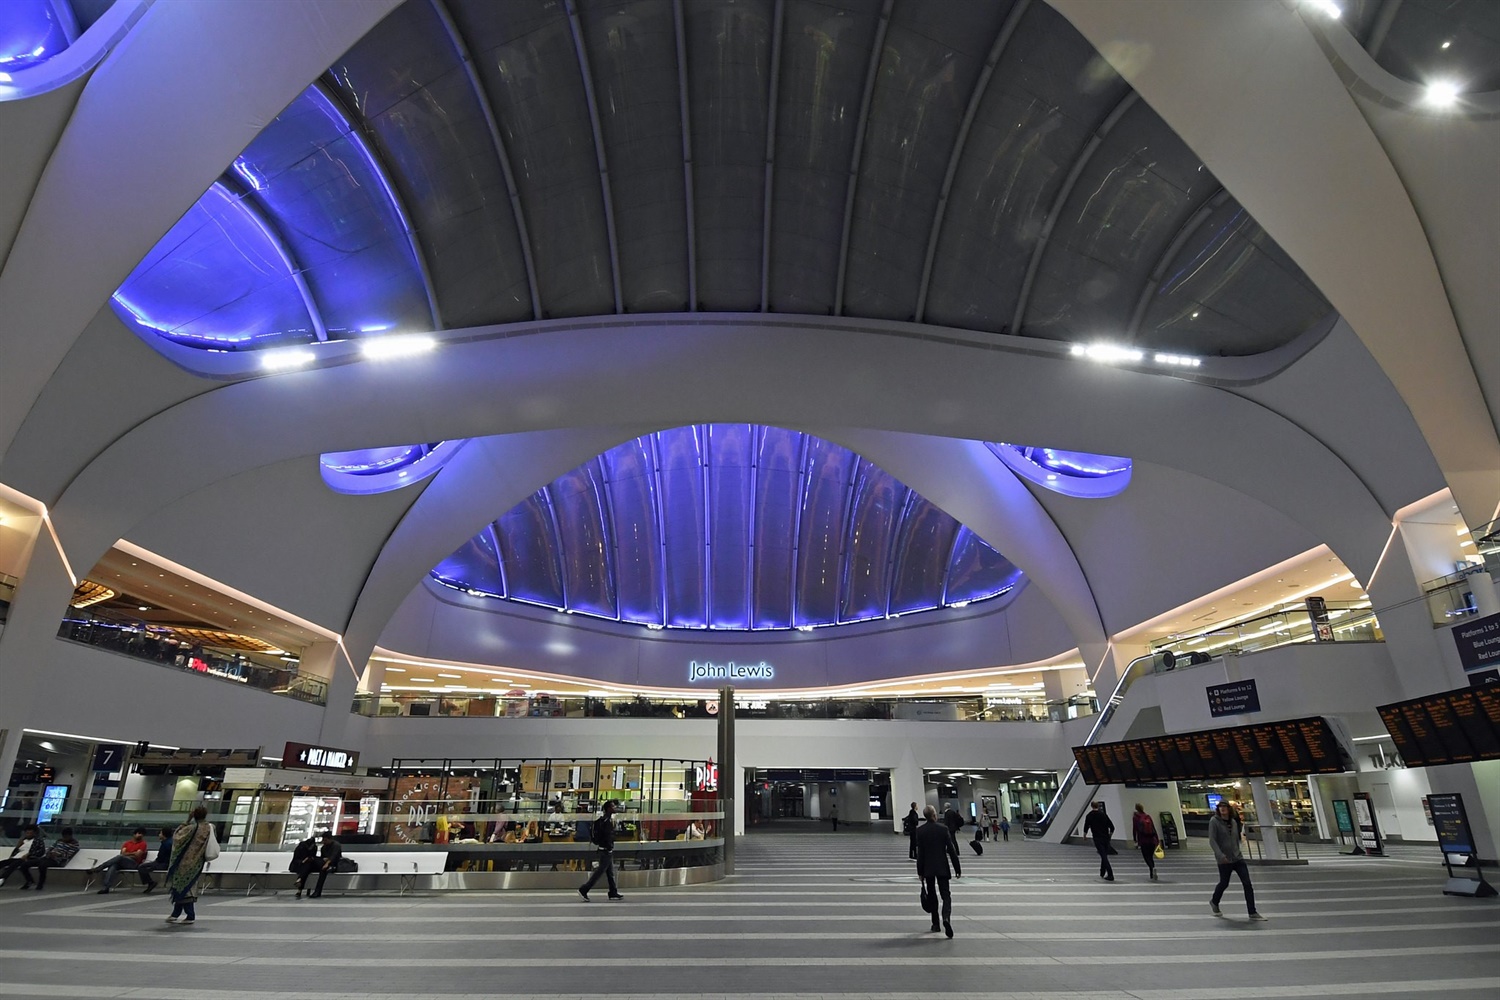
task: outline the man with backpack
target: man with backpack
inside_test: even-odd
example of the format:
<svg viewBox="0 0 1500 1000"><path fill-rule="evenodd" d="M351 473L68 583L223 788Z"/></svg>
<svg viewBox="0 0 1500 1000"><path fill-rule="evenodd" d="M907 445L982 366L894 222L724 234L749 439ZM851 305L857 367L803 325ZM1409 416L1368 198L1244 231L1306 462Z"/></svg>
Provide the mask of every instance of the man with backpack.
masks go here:
<svg viewBox="0 0 1500 1000"><path fill-rule="evenodd" d="M608 887L608 899L613 901L623 899L617 888L613 858L615 835L613 816L616 810L617 804L615 800L606 800L601 814L593 824L591 834L591 841L598 850L599 856L594 870L587 881L577 890L585 901L589 901L589 892L602 874L606 876Z"/></svg>
<svg viewBox="0 0 1500 1000"><path fill-rule="evenodd" d="M1156 852L1161 842L1155 829L1152 817L1144 808L1142 804L1136 803L1132 823L1133 837L1148 868L1150 880L1158 880L1156 869Z"/></svg>

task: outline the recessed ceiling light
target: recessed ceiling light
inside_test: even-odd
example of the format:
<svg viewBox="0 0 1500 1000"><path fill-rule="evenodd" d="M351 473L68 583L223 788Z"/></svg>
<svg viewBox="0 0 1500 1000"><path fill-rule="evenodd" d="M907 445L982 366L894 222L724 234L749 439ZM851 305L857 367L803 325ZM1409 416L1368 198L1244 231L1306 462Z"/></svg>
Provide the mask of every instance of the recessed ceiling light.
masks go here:
<svg viewBox="0 0 1500 1000"><path fill-rule="evenodd" d="M414 356L432 351L438 345L434 337L423 335L391 336L360 341L360 352L367 360L386 360Z"/></svg>
<svg viewBox="0 0 1500 1000"><path fill-rule="evenodd" d="M1451 41L1444 40L1446 41L1442 42L1440 48L1444 50L1448 49L1451 45Z"/></svg>
<svg viewBox="0 0 1500 1000"><path fill-rule="evenodd" d="M1429 106L1439 108L1449 108L1457 104L1460 93L1460 88L1456 82L1450 80L1432 81L1428 84L1423 96L1423 102Z"/></svg>
<svg viewBox="0 0 1500 1000"><path fill-rule="evenodd" d="M438 677L442 678L455 679L462 679L462 675L456 674L443 673L439 673Z"/></svg>
<svg viewBox="0 0 1500 1000"><path fill-rule="evenodd" d="M269 351L264 354L261 360L262 368L267 371L281 371L303 367L310 364L317 359L313 351L303 348L294 348Z"/></svg>

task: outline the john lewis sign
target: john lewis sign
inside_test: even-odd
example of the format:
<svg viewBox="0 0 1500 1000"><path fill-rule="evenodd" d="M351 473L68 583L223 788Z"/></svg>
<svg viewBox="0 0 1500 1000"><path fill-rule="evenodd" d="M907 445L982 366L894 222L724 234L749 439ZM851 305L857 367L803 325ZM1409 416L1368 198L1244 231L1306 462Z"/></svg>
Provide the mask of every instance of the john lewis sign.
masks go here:
<svg viewBox="0 0 1500 1000"><path fill-rule="evenodd" d="M707 680L770 680L774 678L774 668L764 661L754 664L738 664L733 661L723 664L708 662L690 661L688 677L689 683Z"/></svg>

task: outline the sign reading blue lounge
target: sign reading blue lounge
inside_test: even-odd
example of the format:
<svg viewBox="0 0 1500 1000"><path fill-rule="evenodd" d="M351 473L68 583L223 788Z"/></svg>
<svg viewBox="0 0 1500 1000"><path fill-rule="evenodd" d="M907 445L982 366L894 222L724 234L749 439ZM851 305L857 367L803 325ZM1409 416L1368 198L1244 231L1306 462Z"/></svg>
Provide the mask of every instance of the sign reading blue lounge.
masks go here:
<svg viewBox="0 0 1500 1000"><path fill-rule="evenodd" d="M769 680L774 678L774 668L764 661L754 664L739 664L732 661L722 664L707 662L690 661L688 678L690 682L706 680Z"/></svg>

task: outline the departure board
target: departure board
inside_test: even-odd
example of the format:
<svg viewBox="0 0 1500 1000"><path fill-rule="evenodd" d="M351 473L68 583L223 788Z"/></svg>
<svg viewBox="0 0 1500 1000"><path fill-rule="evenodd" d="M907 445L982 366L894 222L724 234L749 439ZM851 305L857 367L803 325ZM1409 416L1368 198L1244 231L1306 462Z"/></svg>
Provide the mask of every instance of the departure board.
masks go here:
<svg viewBox="0 0 1500 1000"><path fill-rule="evenodd" d="M1426 766L1494 759L1500 758L1500 684L1491 687L1464 688L1379 707L1380 715L1403 761L1410 766Z"/></svg>
<svg viewBox="0 0 1500 1000"><path fill-rule="evenodd" d="M1317 717L1076 747L1073 752L1086 782L1095 785L1135 782L1298 775L1343 772L1352 766L1326 718ZM1496 709L1500 712L1500 697L1495 697Z"/></svg>

